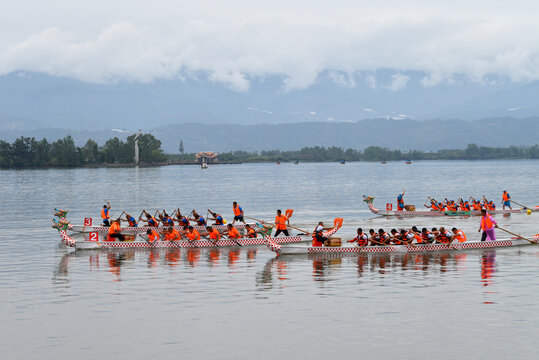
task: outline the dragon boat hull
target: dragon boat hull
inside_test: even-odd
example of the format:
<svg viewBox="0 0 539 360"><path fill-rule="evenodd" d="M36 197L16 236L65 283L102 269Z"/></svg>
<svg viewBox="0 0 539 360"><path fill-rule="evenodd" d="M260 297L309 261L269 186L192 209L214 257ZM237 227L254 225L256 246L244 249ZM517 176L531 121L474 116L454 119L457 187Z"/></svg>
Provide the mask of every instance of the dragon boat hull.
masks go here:
<svg viewBox="0 0 539 360"><path fill-rule="evenodd" d="M338 247L326 247L284 246L274 243L268 238L267 245L269 249L281 255L319 254L352 254L375 253L429 253L436 252L459 251L499 248L504 248L527 245L533 244L524 239L502 239L494 241L475 241L460 243L454 243L449 246L446 244L418 244L414 246L406 245L374 246L370 246L360 247L356 246ZM537 242L539 239L539 235L534 237Z"/></svg>
<svg viewBox="0 0 539 360"><path fill-rule="evenodd" d="M411 217L429 217L452 216L481 216L481 211L476 210L468 211L441 211L425 210L411 211L403 210L405 211L393 210L381 210L375 207L373 203L373 197L364 196L363 201L367 203L370 211L376 215L392 217L402 217L406 216ZM531 209L524 209L524 208L504 210L491 210L487 212L492 215L499 214L516 214L525 213L529 210L534 211L539 211L539 206Z"/></svg>
<svg viewBox="0 0 539 360"><path fill-rule="evenodd" d="M74 232L86 233L93 232L104 233L108 233L110 227L102 226L95 226L75 225L69 224L67 229ZM120 227L120 233L125 234L132 234L145 233L149 229L160 231L166 228L170 228L167 226L152 227L144 226L139 227ZM223 231L227 230L227 225L210 225L219 231ZM245 231L245 224L237 225L235 223L234 227L240 231ZM197 225L192 227L199 231L205 231L207 226L199 226ZM183 230L183 226L175 225L174 228L179 231ZM251 226L255 227L255 224L250 224Z"/></svg>
<svg viewBox="0 0 539 360"><path fill-rule="evenodd" d="M150 249L155 248L212 248L238 246L257 246L266 244L266 238L242 238L234 240L224 239L217 241L217 243L204 239L191 242L186 240L174 241L161 241L149 242L136 235L133 241L101 241L97 238L95 241L85 240L76 240L69 236L65 230L60 230L61 241L66 245L77 249L92 250L90 249L125 248L146 248ZM312 240L311 236L293 236L287 237L283 236L270 238L273 243L282 244L298 243Z"/></svg>

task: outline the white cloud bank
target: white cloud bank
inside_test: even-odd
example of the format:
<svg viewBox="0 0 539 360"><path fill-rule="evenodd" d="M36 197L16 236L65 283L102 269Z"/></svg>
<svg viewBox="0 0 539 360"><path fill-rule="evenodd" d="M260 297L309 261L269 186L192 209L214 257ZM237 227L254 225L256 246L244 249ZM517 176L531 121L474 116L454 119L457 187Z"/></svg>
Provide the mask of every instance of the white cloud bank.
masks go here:
<svg viewBox="0 0 539 360"><path fill-rule="evenodd" d="M370 74L363 79L372 87L378 86L394 91L406 87L410 79L402 72L419 71L427 74L421 82L425 87L451 81L456 74L472 81L484 82L487 77L495 76L513 81L531 81L539 79L539 3L532 1L504 1L488 0L442 2L433 0L381 1L323 1L299 0L292 3L278 0L261 4L251 1L230 0L226 2L154 0L110 1L95 0L86 4L64 0L34 1L20 0L6 6L0 14L0 21L5 29L0 34L0 75L19 70L43 72L93 82L132 81L140 82L196 76L202 72L209 74L209 80L222 83L237 91L248 91L251 79L277 75L283 76L285 89L305 88L313 84L322 70L336 70L331 76L336 83L350 87L356 86L353 74L373 72L378 69L391 69L395 71L390 84L382 85Z"/></svg>

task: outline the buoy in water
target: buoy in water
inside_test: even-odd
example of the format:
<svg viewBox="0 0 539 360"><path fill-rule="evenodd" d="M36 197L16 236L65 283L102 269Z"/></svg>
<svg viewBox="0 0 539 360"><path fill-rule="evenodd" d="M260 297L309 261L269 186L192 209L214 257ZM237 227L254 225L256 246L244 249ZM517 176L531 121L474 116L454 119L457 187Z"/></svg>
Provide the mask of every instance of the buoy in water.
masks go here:
<svg viewBox="0 0 539 360"><path fill-rule="evenodd" d="M531 209L527 209L527 215L531 215L531 211L532 213Z"/></svg>

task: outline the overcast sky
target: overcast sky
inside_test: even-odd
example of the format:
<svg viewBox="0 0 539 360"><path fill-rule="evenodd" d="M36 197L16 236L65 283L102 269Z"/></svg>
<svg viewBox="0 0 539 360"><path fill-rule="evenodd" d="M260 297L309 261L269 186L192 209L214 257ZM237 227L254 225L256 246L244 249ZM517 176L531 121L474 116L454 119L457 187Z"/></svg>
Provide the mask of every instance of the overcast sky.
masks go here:
<svg viewBox="0 0 539 360"><path fill-rule="evenodd" d="M539 1L453 0L449 1L423 0L324 1L318 0L282 1L229 0L225 1L135 0L93 1L56 0L38 1L3 1L0 7L0 76L17 70L36 71L93 82L130 81L150 82L156 79L184 78L203 71L213 80L239 91L248 91L250 79L278 75L285 77L284 87L288 89L305 88L313 84L321 70L339 70L334 80L348 86L356 85L346 74L368 74L377 69L394 69L392 90L398 90L406 86L408 78L404 73L411 70L424 72L423 86L432 86L451 81L455 75L464 75L469 81L482 82L498 77L507 81L526 82L539 79ZM364 76L365 81L376 82L372 75Z"/></svg>

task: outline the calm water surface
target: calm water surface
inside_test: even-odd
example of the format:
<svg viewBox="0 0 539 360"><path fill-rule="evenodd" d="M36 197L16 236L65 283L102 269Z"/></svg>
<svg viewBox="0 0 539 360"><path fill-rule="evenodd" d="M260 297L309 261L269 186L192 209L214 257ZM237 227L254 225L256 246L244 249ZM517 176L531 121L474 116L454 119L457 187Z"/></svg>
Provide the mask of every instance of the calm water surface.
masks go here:
<svg viewBox="0 0 539 360"><path fill-rule="evenodd" d="M141 209L197 209L204 215L208 207L232 218L231 202L238 201L248 215L271 220L276 209L294 208L293 223L310 230L319 219L329 222L338 215L346 220L340 236L352 239L356 227L446 226L463 228L470 239L477 238L478 218L402 219L374 218L360 198L364 194L376 196L375 204L382 209L404 187L406 202L421 207L427 196L452 198L485 195L500 204L502 189L507 189L514 200L533 206L539 204L539 161L430 162L400 163L299 164L255 164L212 166L206 171L194 166L174 166L158 168L0 171L2 210L0 266L0 353L2 359L188 358L193 359L355 358L434 359L476 358L481 359L536 358L536 341L539 319L539 247L533 246L501 250L424 255L290 256L277 257L262 246L222 249L179 249L75 252L59 246L58 233L49 226L53 207L70 208L69 218L74 224L91 215L97 221L104 199L111 200L113 217L123 210L138 215ZM497 217L500 225L524 235L539 233L538 214Z"/></svg>

